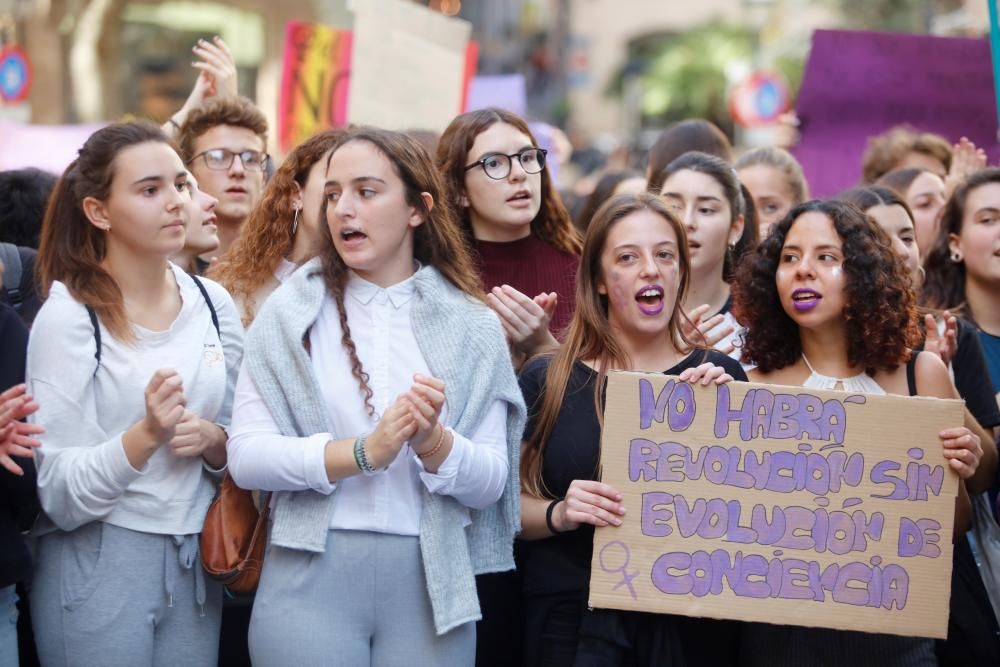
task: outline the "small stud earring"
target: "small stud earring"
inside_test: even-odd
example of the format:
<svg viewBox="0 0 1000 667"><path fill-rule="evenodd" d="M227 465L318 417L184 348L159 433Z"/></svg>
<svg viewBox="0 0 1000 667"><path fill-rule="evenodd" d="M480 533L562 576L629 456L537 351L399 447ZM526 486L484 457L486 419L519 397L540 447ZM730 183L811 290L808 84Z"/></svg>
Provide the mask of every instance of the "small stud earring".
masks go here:
<svg viewBox="0 0 1000 667"><path fill-rule="evenodd" d="M950 256L951 261L956 264L961 262L962 260L961 254L956 251L953 251Z"/></svg>

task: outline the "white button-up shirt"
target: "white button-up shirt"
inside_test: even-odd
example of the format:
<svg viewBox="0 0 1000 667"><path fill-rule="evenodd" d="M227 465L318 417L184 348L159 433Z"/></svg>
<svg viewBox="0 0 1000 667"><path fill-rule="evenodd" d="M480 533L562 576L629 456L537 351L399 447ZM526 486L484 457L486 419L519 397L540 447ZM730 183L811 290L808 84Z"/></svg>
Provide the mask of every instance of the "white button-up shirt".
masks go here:
<svg viewBox="0 0 1000 667"><path fill-rule="evenodd" d="M244 365L237 382L229 444L229 465L247 487L265 490L313 490L327 494L340 486L330 528L373 531L418 536L422 505L421 486L434 493L452 496L468 507L483 508L495 502L502 493L509 470L507 456L506 405L499 400L490 406L481 424L472 435L452 432L455 444L435 475L425 471L416 454L405 444L388 468L371 476L357 475L331 484L326 475L324 452L333 435L325 432L302 438L281 435ZM343 344L339 314L332 296L328 296L309 335L312 365L338 437L344 439L373 431L381 414L412 386L414 373L431 374L415 338L409 318L414 292L414 277L385 289L352 274L345 289L345 309L352 339L373 394L371 402L376 414L369 417L358 382L353 376L349 356ZM448 425L447 403L440 417L441 424ZM274 344L295 344L290 340Z"/></svg>

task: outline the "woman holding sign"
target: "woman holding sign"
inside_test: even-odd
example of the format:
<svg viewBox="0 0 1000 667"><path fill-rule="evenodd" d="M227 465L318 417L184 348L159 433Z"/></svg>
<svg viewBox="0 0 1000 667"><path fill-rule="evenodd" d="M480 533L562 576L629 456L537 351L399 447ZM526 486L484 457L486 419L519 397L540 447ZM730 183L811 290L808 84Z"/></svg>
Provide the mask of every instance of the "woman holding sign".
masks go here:
<svg viewBox="0 0 1000 667"><path fill-rule="evenodd" d="M577 308L563 346L556 353L529 361L519 378L530 414L522 448L522 550L519 565L524 577L524 665L587 665L591 659L632 665L726 664L734 660L731 624L661 615L586 609L594 526L620 525L626 510L616 489L597 481L605 378L611 369L667 373L691 382L721 383L746 377L738 362L720 353L697 348L682 334L683 302L690 278L688 249L683 227L660 197L645 193L614 197L596 212L585 240L577 290Z"/></svg>
<svg viewBox="0 0 1000 667"><path fill-rule="evenodd" d="M750 375L754 381L819 389L840 389L857 393L911 395L959 398L940 358L928 352L911 355L911 347L918 339L915 297L903 262L893 253L890 240L877 224L851 204L833 201L814 201L795 207L741 267L734 288L736 314L749 328L742 354L758 366ZM933 640L843 631L759 624L743 631L743 660L750 665L810 665L821 657L826 665L936 665ZM963 480L974 476L983 450L979 438L962 425L939 433L945 459ZM968 512L968 496L960 483L960 506Z"/></svg>
<svg viewBox="0 0 1000 667"><path fill-rule="evenodd" d="M335 145L326 169L321 252L280 286L258 312L247 341L248 354L237 383L229 470L240 487L273 491L273 521L250 627L250 656L257 665L397 665L401 664L470 665L475 657L475 620L479 616L474 574L513 568L512 543L518 521L517 448L525 412L499 322L483 301L472 265L429 155L417 141L401 133L365 127L348 130Z"/></svg>

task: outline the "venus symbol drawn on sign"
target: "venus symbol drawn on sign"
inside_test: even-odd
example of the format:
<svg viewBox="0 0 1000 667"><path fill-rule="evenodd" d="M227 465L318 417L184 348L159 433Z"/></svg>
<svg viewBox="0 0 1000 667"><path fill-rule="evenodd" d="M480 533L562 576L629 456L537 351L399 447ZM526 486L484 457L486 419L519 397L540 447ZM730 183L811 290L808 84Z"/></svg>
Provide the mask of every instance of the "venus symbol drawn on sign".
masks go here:
<svg viewBox="0 0 1000 667"><path fill-rule="evenodd" d="M615 540L608 543L602 547L599 553L599 562L601 569L610 574L619 573L622 575L622 579L611 590L616 590L626 585L633 599L638 599L632 582L639 574L639 570L628 571L628 567L630 560L630 553L626 544L619 540ZM612 547L617 547L624 555L624 562L618 567L609 567L605 562L605 553Z"/></svg>

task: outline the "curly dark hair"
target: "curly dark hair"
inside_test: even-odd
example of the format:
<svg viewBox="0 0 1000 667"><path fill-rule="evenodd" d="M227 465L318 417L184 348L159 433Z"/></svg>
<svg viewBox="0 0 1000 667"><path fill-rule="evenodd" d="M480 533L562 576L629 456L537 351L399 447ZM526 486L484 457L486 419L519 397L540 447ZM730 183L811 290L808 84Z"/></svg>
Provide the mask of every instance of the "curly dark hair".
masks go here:
<svg viewBox="0 0 1000 667"><path fill-rule="evenodd" d="M867 373L872 374L878 370L893 370L909 358L911 348L920 340L915 297L906 267L892 249L890 239L878 225L853 204L831 200L814 200L795 207L787 215L742 263L733 284L734 315L747 329L742 352L744 361L753 361L765 374L795 363L802 353L798 326L784 310L777 291L776 274L785 240L795 221L805 213L818 212L829 218L842 242L844 258L843 268L846 279L846 305L843 313L848 337L848 360L851 365L863 365Z"/></svg>

